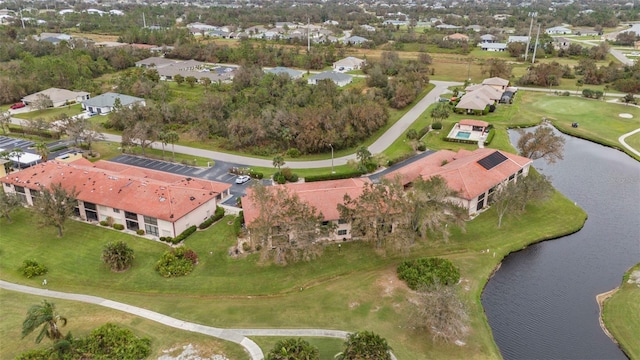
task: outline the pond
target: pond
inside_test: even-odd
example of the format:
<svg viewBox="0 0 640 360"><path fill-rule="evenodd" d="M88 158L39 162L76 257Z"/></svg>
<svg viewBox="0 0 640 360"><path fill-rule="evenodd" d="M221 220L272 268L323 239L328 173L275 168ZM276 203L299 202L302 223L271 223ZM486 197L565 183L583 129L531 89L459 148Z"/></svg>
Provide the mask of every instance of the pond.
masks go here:
<svg viewBox="0 0 640 360"><path fill-rule="evenodd" d="M566 139L564 159L550 165L538 159L533 165L542 173L548 176L555 187L588 213L588 219L583 229L575 234L533 245L504 259L500 268L489 281L482 295L482 301L497 344L505 359L626 359L624 354L604 333L598 324L599 311L595 296L618 286L625 271L640 261L640 163L619 151L580 139L560 134ZM518 134L514 130L510 134L512 143L517 142Z"/></svg>

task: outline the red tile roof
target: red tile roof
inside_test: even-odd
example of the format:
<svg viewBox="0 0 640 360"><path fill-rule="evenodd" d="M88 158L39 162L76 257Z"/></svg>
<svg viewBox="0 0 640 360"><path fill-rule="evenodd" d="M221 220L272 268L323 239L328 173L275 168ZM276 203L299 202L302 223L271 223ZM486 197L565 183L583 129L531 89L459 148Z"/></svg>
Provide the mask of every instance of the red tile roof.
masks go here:
<svg viewBox="0 0 640 360"><path fill-rule="evenodd" d="M488 127L489 125L489 123L484 121L471 119L462 119L464 120L460 120L459 123L461 125L475 126L482 127Z"/></svg>
<svg viewBox="0 0 640 360"><path fill-rule="evenodd" d="M231 187L227 184L177 175L105 161L91 163L84 158L70 163L50 161L33 166L0 179L1 182L17 185L36 190L40 185L48 188L55 183L60 183L66 188L70 189L74 187L79 191L78 198L80 200L174 222Z"/></svg>
<svg viewBox="0 0 640 360"><path fill-rule="evenodd" d="M367 178L352 178L350 179L334 180L304 183L297 183L273 186L269 189L283 188L293 194L297 194L300 200L316 208L323 216L324 220L337 220L340 216L336 205L343 203L346 193L352 198L358 197L362 194L365 184L371 181ZM249 188L242 200L243 211L245 223L248 227L259 215L259 210L256 205L251 199L253 193L253 189Z"/></svg>
<svg viewBox="0 0 640 360"><path fill-rule="evenodd" d="M492 188L532 162L530 159L498 150L483 148L472 152L464 150L455 153L448 150L442 150L435 153L388 174L384 176L390 179L399 176L404 186L412 182L420 176L425 179L435 176L440 176L444 178L451 189L459 192L459 197L468 200L472 199ZM477 162L497 151L508 158L505 161L488 170Z"/></svg>

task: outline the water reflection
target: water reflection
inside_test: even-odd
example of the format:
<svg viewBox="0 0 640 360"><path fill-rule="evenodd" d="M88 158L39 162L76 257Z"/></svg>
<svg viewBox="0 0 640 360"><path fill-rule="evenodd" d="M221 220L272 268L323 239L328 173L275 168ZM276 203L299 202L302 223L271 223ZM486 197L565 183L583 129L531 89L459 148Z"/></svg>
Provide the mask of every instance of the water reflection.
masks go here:
<svg viewBox="0 0 640 360"><path fill-rule="evenodd" d="M640 261L640 163L618 151L583 140L562 135L566 139L564 160L549 165L541 161L535 161L534 166L550 178L554 186L586 211L589 217L583 229L573 235L535 245L507 257L499 270L489 282L483 294L482 299L495 339L505 359L625 359L624 353L601 331L598 321L598 307L594 296L618 286L625 270ZM518 134L514 131L509 134L513 144L517 141Z"/></svg>

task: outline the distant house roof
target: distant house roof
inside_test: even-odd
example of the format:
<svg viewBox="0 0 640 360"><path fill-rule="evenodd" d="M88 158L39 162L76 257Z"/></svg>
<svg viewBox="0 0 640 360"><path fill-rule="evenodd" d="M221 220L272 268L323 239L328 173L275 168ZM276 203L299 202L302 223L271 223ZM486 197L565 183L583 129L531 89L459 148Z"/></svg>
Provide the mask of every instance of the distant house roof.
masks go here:
<svg viewBox="0 0 640 360"><path fill-rule="evenodd" d="M344 39L344 43L347 44L361 44L369 41L369 40L363 37L357 36L351 36L351 37Z"/></svg>
<svg viewBox="0 0 640 360"><path fill-rule="evenodd" d="M348 195L352 198L357 198L362 194L365 184L371 181L367 178L349 178L351 179L334 180L303 183L297 183L274 186L266 189L273 191L273 189L282 188L286 190L291 194L296 194L301 201L316 208L322 215L325 220L336 220L341 217L336 205L344 203L344 196ZM247 196L243 197L242 202L245 223L248 227L260 214L256 204L252 201L253 189L249 188L246 192Z"/></svg>
<svg viewBox="0 0 640 360"><path fill-rule="evenodd" d="M486 97L491 100L499 100L502 95L502 91L497 89L490 85L485 84L476 85L470 86L466 88L467 94L472 94L481 95Z"/></svg>
<svg viewBox="0 0 640 360"><path fill-rule="evenodd" d="M81 159L68 163L54 160L38 164L0 179L0 181L37 190L41 186L48 188L53 184L61 183L66 189L77 188L79 200L158 218L167 221L174 222L231 187L229 184L193 178L106 161L92 163L85 159Z"/></svg>
<svg viewBox="0 0 640 360"><path fill-rule="evenodd" d="M491 49L496 50L506 50L507 48L507 44L505 43L482 43L478 45L483 49L487 50Z"/></svg>
<svg viewBox="0 0 640 360"><path fill-rule="evenodd" d="M477 110L481 111L485 109L489 105L493 102L483 94L479 94L475 92L471 92L464 95L456 106L456 108L460 109L473 110Z"/></svg>
<svg viewBox="0 0 640 360"><path fill-rule="evenodd" d="M444 178L451 189L459 192L459 197L468 200L473 199L483 193L504 181L524 167L532 163L530 159L498 150L487 148L481 148L473 151L461 150L457 152L442 150L414 162L384 176L387 178L392 179L398 176L404 185L411 183L419 177L426 179L436 176L440 176Z"/></svg>
<svg viewBox="0 0 640 360"><path fill-rule="evenodd" d="M496 39L496 36L495 36L491 34L483 34L485 35L481 35L480 38L482 40L488 41L492 41Z"/></svg>
<svg viewBox="0 0 640 360"><path fill-rule="evenodd" d="M335 68L336 67L342 66L346 67L357 68L361 67L365 60L350 56L348 57L344 58L337 61L333 64Z"/></svg>
<svg viewBox="0 0 640 360"><path fill-rule="evenodd" d="M562 26L558 26L554 27L548 28L544 31L548 34L571 34L572 32L572 30Z"/></svg>
<svg viewBox="0 0 640 360"><path fill-rule="evenodd" d="M488 78L483 80L482 84L484 85L501 86L508 86L509 82L510 81L499 77L491 77L493 78Z"/></svg>
<svg viewBox="0 0 640 360"><path fill-rule="evenodd" d="M507 41L508 43L515 42L521 42L525 43L529 42L530 37L528 36L509 36Z"/></svg>
<svg viewBox="0 0 640 360"><path fill-rule="evenodd" d="M323 80L330 80L336 83L350 82L352 80L352 76L350 75L333 71L327 71L314 75L310 77L309 76L309 80L317 82Z"/></svg>
<svg viewBox="0 0 640 360"><path fill-rule="evenodd" d="M286 74L287 75L292 79L296 79L301 77L304 73L305 72L301 71L284 67L276 67L265 71L266 73L270 73L278 75L282 74Z"/></svg>
<svg viewBox="0 0 640 360"><path fill-rule="evenodd" d="M444 37L448 40L453 41L467 41L469 40L469 36L465 35L466 34L455 33Z"/></svg>
<svg viewBox="0 0 640 360"><path fill-rule="evenodd" d="M27 96L22 99L23 102L28 103L37 100L39 95L44 95L50 98L54 104L69 101L75 101L78 97L82 97L90 94L83 91L79 92L56 88L50 88Z"/></svg>
<svg viewBox="0 0 640 360"><path fill-rule="evenodd" d="M461 125L474 126L481 127L485 127L485 128L489 126L489 123L484 121L472 119L462 119L464 120L460 120L459 123Z"/></svg>
<svg viewBox="0 0 640 360"><path fill-rule="evenodd" d="M98 107L113 107L117 98L122 106L127 106L135 103L144 101L144 99L127 95L116 93L109 92L89 99L82 102L85 106Z"/></svg>
<svg viewBox="0 0 640 360"><path fill-rule="evenodd" d="M136 62L135 65L139 67L151 67L160 68L172 64L176 63L181 62L181 60L167 59L169 58L159 57L150 57Z"/></svg>

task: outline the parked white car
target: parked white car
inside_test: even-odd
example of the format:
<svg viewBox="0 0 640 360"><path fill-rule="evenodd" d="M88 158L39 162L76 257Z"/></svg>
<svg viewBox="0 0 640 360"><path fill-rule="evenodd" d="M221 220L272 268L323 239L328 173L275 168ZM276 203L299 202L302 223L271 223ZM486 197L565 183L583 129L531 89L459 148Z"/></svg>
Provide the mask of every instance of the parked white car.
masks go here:
<svg viewBox="0 0 640 360"><path fill-rule="evenodd" d="M236 184L243 184L247 182L251 179L250 176L246 175L240 175L242 176L238 176L235 181Z"/></svg>

